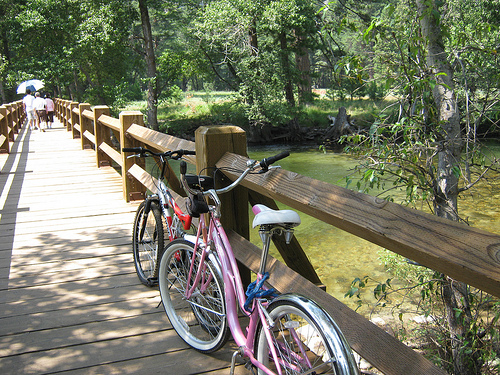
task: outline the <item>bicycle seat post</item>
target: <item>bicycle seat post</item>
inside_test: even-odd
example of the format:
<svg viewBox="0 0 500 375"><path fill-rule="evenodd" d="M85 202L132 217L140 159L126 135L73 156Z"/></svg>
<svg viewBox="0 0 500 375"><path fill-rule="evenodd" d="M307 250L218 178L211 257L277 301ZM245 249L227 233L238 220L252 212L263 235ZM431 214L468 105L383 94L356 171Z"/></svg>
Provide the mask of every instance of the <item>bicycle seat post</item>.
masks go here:
<svg viewBox="0 0 500 375"><path fill-rule="evenodd" d="M261 225L259 229L259 234L262 241L263 245L260 264L259 271L260 274L264 274L266 266L268 253L269 252L270 244L272 236L272 229L270 225Z"/></svg>

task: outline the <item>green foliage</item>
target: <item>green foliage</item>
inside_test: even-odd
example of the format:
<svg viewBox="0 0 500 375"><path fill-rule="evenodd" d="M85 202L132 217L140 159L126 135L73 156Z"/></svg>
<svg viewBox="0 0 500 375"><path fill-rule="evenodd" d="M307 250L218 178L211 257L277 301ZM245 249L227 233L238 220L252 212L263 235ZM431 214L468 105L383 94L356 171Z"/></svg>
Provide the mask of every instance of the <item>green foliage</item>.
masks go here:
<svg viewBox="0 0 500 375"><path fill-rule="evenodd" d="M386 87L398 100L396 106L386 108L366 132L344 137L347 150L363 158L357 169L360 179L355 188L364 192L372 191L388 199L415 206L426 205L431 212L438 205L439 177L443 167L438 164L439 153L448 148L445 124L440 122L433 94L439 86L452 91L450 86L442 84L443 73L435 73L432 67L426 65L427 43L421 36L418 23L409 22L407 14L416 12L413 2L386 7L379 17L374 19L363 34L364 40L372 42L375 52L374 68L379 64L385 68ZM409 266L404 258L385 255L385 265L397 278L390 283L375 281L369 278L355 279L347 296L358 298L358 306L363 303L362 291L370 284L377 301L372 308L391 307L399 312L398 317L406 334L411 322L403 319L402 312L406 310L430 318L419 330L411 331L418 337L427 339L432 349L430 357L445 368L457 358L457 351L465 354L469 361L465 366L481 371L493 371L492 360L499 358L498 339L497 300L476 290L470 290L467 295L471 306L454 309L456 323L462 326L465 333L462 337L450 336L450 322L439 318L447 315L447 307L442 304L443 288L447 288L448 280L440 274L415 265ZM457 159L450 173L460 182L457 191L464 191L470 188L496 166L496 160L486 161L479 151L476 141L477 133L474 125L484 114L484 104L472 100L478 98L478 93L471 90L471 84L468 79L466 61L461 58L463 51L454 50L461 69L456 84L460 106L467 111L463 127L466 131L466 136L462 141L465 146L460 163ZM450 19L460 22L448 12L444 18L439 18L450 48L458 48L451 41L459 33ZM495 56L482 66L488 68L483 71L496 86L496 68L488 63L497 60ZM492 97L487 84L481 86L487 90L481 100ZM466 47L468 53L485 58L486 54L473 52ZM472 2L461 2L456 9L462 9L463 4Z"/></svg>
<svg viewBox="0 0 500 375"><path fill-rule="evenodd" d="M448 331L444 308L442 301L441 288L445 280L441 274L417 265L400 256L384 250L379 256L386 269L393 276L385 281L378 281L366 276L354 279L344 297L356 298L357 308L369 306L372 314L376 314L385 309L390 309L396 317L393 323L394 328L399 324L398 334L400 339L411 340L416 343L421 342L427 353L428 357L444 368L448 368L452 358L451 348L452 344ZM470 358L474 356L477 360L468 364L472 367L479 365L481 374L496 374L499 368L500 358L500 302L492 297L477 290L471 289L468 296L471 303L472 316L476 318L471 322L466 335L461 342L460 350ZM459 308L454 308L455 317L460 320L466 320L465 312ZM374 302L369 301L368 296L374 296ZM414 322L416 316L418 324Z"/></svg>
<svg viewBox="0 0 500 375"><path fill-rule="evenodd" d="M239 91L245 105L247 116L251 122L278 124L287 123L293 114L293 110L287 110L286 105L293 106L288 95L285 105L285 86L291 85L295 95L301 78L298 69L295 65L295 58L302 47L309 45L314 41L311 37L315 30L314 9L308 0L243 1L219 0L208 4L195 22L195 32L199 40L199 45L211 62L218 75L226 80L230 86ZM249 45L249 34L253 36Z"/></svg>
<svg viewBox="0 0 500 375"><path fill-rule="evenodd" d="M248 119L245 112L245 107L240 101L232 100L226 100L222 101L217 101L210 105L210 112L213 123L218 124L231 124L240 127L244 129L248 129L249 127Z"/></svg>

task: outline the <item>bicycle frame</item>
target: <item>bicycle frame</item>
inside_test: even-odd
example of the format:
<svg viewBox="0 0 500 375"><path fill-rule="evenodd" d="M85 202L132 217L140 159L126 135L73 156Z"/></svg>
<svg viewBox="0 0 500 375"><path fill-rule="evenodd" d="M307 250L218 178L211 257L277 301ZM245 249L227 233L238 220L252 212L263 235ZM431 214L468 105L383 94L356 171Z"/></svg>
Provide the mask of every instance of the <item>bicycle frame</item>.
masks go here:
<svg viewBox="0 0 500 375"><path fill-rule="evenodd" d="M216 208L210 207L208 231L207 228L205 215L201 215L195 242L195 249L188 278L187 285L193 285L186 292L185 296L188 300L198 287L202 293L211 280L205 280L202 275L204 270L200 267L196 270L192 269L197 256L201 256L199 264L203 265L205 260L209 253L215 251L218 257L223 274L227 322L233 337L240 350L240 354L246 356L257 367L270 375L277 375L256 359L253 351L258 323L260 321L265 328L264 330L275 363L280 363L270 335L270 324L265 307L269 303L264 299L253 299L252 312L247 312L244 308L246 298L239 271L233 251L226 234L216 213ZM245 335L238 318L238 305L243 313L250 318ZM262 274L258 273L257 280L262 279ZM278 366L278 375L282 374L281 368ZM190 282L194 275L194 283ZM197 250L201 250L201 255Z"/></svg>
<svg viewBox="0 0 500 375"><path fill-rule="evenodd" d="M190 229L192 222L192 216L183 212L177 204L173 196L161 178L158 182L158 198L160 202L161 206L161 210L165 219L167 224L169 240L172 241L176 238L180 237L182 234L176 232L178 228L176 221L178 219L182 224L182 228L186 231ZM173 216L172 213L168 207L171 207L173 211Z"/></svg>

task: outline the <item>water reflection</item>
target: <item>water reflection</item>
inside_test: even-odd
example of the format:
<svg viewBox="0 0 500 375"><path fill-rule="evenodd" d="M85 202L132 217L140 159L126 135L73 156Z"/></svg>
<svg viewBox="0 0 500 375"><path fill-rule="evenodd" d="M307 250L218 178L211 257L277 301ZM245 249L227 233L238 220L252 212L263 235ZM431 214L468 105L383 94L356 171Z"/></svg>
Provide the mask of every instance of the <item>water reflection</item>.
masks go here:
<svg viewBox="0 0 500 375"><path fill-rule="evenodd" d="M369 242L302 213L301 214L302 224L296 229L296 235L311 261L323 283L327 286L327 291L338 299L354 308L354 301L343 297L349 288L351 281L358 277L369 276L380 281L384 281L389 277L379 259L379 253L382 248ZM281 146L268 146L266 147L251 147L248 152L251 158L260 159L286 149L291 150L291 155L278 163L285 169L316 179L344 187L346 186L345 178L356 164L356 160L346 155L330 153L325 154L314 148L297 147L292 149ZM480 186L472 192L463 194L459 202L459 208L461 215L467 219L470 225L481 229L500 234L500 184L497 177L497 181L492 180ZM259 244L256 232L252 231L252 242ZM492 150L500 155L500 145L493 145ZM273 248L272 255L279 258L277 251Z"/></svg>

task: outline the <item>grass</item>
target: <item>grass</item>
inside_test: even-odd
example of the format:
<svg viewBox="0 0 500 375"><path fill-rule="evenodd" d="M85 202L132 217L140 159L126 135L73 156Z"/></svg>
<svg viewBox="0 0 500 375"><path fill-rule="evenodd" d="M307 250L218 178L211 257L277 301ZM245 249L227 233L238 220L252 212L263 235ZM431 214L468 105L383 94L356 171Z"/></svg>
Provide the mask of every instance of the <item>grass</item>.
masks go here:
<svg viewBox="0 0 500 375"><path fill-rule="evenodd" d="M184 132L188 132L192 129L203 125L222 124L232 124L248 130L248 123L244 106L235 100L235 93L229 92L185 92L181 101L175 102L165 102L160 104L158 108L158 118L161 130L171 134L178 134ZM299 126L323 128L329 126L330 122L328 116L336 116L340 107L346 107L348 113L354 121L356 126L369 127L375 120L378 113L391 102L385 100L375 101L363 98L351 100L333 100L323 96L315 99L313 103L301 107L299 113ZM127 104L122 110L138 110L146 113L146 101L136 101Z"/></svg>

